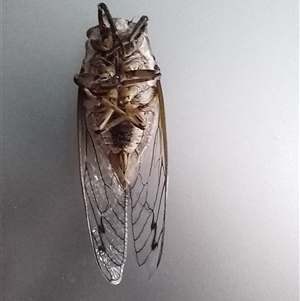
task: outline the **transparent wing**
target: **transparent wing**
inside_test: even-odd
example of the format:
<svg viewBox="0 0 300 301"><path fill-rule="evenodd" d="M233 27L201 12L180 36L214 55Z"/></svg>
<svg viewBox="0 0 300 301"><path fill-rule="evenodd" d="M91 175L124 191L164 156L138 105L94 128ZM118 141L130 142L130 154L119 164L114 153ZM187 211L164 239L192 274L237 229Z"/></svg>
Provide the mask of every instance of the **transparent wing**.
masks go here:
<svg viewBox="0 0 300 301"><path fill-rule="evenodd" d="M167 188L167 153L166 132L164 106L162 92L160 83L158 80L158 91L157 104L153 112L157 125L147 148L143 153L137 169L136 176L129 188L129 196L131 203L131 218L136 256L137 261L140 266L146 265L150 270L149 278L152 276L159 264L162 256L165 230L165 223Z"/></svg>
<svg viewBox="0 0 300 301"><path fill-rule="evenodd" d="M84 94L80 88L78 100L78 124L79 146L80 163L81 179L87 217L91 240L99 267L107 280L113 284L117 284L121 281L124 265L126 259L127 237L127 202L126 193L112 169L107 157L101 148L99 138L89 124L83 105Z"/></svg>

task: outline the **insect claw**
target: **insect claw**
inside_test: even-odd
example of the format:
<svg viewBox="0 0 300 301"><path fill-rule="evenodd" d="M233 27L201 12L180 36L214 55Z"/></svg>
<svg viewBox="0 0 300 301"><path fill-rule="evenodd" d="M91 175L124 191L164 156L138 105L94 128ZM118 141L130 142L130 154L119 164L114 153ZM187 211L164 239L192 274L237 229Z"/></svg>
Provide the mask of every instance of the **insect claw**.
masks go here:
<svg viewBox="0 0 300 301"><path fill-rule="evenodd" d="M148 17L144 15L140 18L140 19L136 24L129 38L129 42L131 42L141 35L145 30L147 25L148 19Z"/></svg>

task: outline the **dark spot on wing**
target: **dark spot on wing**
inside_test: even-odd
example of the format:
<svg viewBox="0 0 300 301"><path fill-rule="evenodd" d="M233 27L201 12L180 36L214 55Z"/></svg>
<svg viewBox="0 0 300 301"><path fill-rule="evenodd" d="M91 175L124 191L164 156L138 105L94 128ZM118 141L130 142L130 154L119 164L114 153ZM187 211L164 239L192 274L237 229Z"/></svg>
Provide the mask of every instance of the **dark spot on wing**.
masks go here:
<svg viewBox="0 0 300 301"><path fill-rule="evenodd" d="M98 248L99 252L105 252L106 249L104 245L100 245Z"/></svg>
<svg viewBox="0 0 300 301"><path fill-rule="evenodd" d="M156 247L157 249L158 243L154 241L153 241L151 247L151 248L153 251Z"/></svg>
<svg viewBox="0 0 300 301"><path fill-rule="evenodd" d="M151 230L153 230L157 228L157 224L154 222L152 222L151 225Z"/></svg>
<svg viewBox="0 0 300 301"><path fill-rule="evenodd" d="M98 225L98 229L99 233L105 233L105 229L103 225L102 221L101 219L101 223Z"/></svg>

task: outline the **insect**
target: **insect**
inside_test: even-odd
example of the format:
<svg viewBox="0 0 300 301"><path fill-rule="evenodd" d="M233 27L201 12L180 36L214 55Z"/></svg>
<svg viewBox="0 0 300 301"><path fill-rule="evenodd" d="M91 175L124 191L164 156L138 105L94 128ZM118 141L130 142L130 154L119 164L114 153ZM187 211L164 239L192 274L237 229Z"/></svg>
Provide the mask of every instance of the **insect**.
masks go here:
<svg viewBox="0 0 300 301"><path fill-rule="evenodd" d="M163 98L160 80L161 75L160 70L151 51L146 31L148 16L142 16L137 23L112 17L106 5L102 2L98 7L98 24L87 31L86 53L80 73L75 75L74 80L79 87L78 100L78 132L81 181L90 236L97 262L105 278L112 284L120 284L127 254L128 232L132 233L134 248L138 266L148 266L150 278L161 261L164 243L167 185L167 157L166 128Z"/></svg>

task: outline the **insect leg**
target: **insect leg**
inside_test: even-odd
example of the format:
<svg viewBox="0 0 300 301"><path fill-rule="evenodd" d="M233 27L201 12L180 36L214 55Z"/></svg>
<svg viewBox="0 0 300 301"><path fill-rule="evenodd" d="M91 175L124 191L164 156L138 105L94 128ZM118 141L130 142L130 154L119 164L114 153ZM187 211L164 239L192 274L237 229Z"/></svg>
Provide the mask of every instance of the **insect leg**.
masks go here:
<svg viewBox="0 0 300 301"><path fill-rule="evenodd" d="M127 113L125 112L117 106L114 104L110 102L110 101L103 97L101 100L101 103L112 109L116 112L121 115L125 115Z"/></svg>
<svg viewBox="0 0 300 301"><path fill-rule="evenodd" d="M112 111L114 110L109 108L105 114L104 113L103 119L100 124L97 128L94 129L97 130L101 130L99 131L103 130L106 125L111 117L114 111Z"/></svg>
<svg viewBox="0 0 300 301"><path fill-rule="evenodd" d="M100 26L100 21L103 22L103 17L102 19L103 13L104 13L110 25L111 33L114 39L115 40L116 40L121 48L121 52L124 53L125 53L125 49L123 44L120 38L117 33L117 29L114 22L112 17L107 7L104 3L100 3L98 6L98 12L99 24Z"/></svg>
<svg viewBox="0 0 300 301"><path fill-rule="evenodd" d="M130 78L126 77L122 82L122 86L126 87L140 83L146 82L150 80L160 79L161 74L153 70L134 70L132 71L127 71L126 74L129 73ZM140 75L139 77L136 75L134 74L138 74Z"/></svg>
<svg viewBox="0 0 300 301"><path fill-rule="evenodd" d="M103 14L105 15L110 25L111 31L111 32L113 35L113 36L118 38L117 33L116 35L117 30L114 23L113 19L107 7L104 3L100 3L98 6L98 13L99 25L104 26L105 26L104 22L103 21Z"/></svg>
<svg viewBox="0 0 300 301"><path fill-rule="evenodd" d="M141 34L145 31L148 19L148 17L146 16L142 16L138 22L136 24L131 33L129 37L129 42L131 42L135 39Z"/></svg>
<svg viewBox="0 0 300 301"><path fill-rule="evenodd" d="M125 109L126 113L123 115L117 118L111 122L107 124L103 130L108 130L113 127L126 120L130 121L133 125L143 130L146 126L143 118L141 113L148 110L157 99L157 93L154 93L153 95L147 104L139 106L140 107L133 107L128 98L125 102Z"/></svg>
<svg viewBox="0 0 300 301"><path fill-rule="evenodd" d="M146 81L155 79L159 77L161 75L159 71L150 69L140 69L136 70L133 70L125 71L125 75L127 79L139 78L143 79L147 80Z"/></svg>
<svg viewBox="0 0 300 301"><path fill-rule="evenodd" d="M134 115L132 114L128 115L130 114L123 115L115 119L106 125L105 128L101 129L104 131L108 130L113 127L124 121L128 120L129 121L135 126L143 130L145 129L145 125L144 122L139 115L140 111L139 111Z"/></svg>

